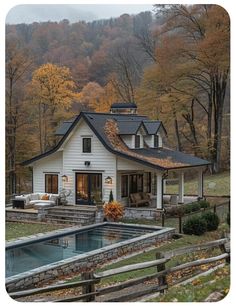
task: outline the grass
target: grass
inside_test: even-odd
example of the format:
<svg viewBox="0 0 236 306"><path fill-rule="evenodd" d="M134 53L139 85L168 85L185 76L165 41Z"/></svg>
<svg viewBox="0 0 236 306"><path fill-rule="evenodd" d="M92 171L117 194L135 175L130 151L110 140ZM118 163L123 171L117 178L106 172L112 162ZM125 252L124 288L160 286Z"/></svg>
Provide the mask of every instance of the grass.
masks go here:
<svg viewBox="0 0 236 306"><path fill-rule="evenodd" d="M213 196L230 195L230 174L227 170L227 172L223 172L218 174L210 175L204 175L204 193L206 196L209 195ZM198 183L196 179L191 179L193 180L186 180L184 186L185 190L185 194L197 194L198 187ZM178 193L178 184L173 184L175 185L166 185L166 194Z"/></svg>
<svg viewBox="0 0 236 306"><path fill-rule="evenodd" d="M222 224L220 228L216 231L212 232L208 232L201 236L193 236L185 235L180 239L169 241L165 243L159 247L149 251L145 251L142 253L119 261L111 264L107 264L100 268L95 271L98 272L116 268L136 263L154 260L157 250L163 252L175 249L182 247L201 243L221 238L222 233L226 227ZM124 281L130 279L147 275L151 274L156 272L156 267L125 273L106 278L101 281L101 285L107 285L116 283ZM189 257L185 255L186 256L180 256L175 258L168 262L167 266L174 266L178 264L183 263L183 261L189 261ZM70 279L70 282L79 280L81 276ZM211 254L212 257L212 250L210 250Z"/></svg>
<svg viewBox="0 0 236 306"><path fill-rule="evenodd" d="M45 224L22 223L14 222L7 222L6 225L6 240L16 239L17 238L25 236L34 235L32 234L42 233L55 230L61 227L61 226L49 224L45 225Z"/></svg>
<svg viewBox="0 0 236 306"><path fill-rule="evenodd" d="M171 286L165 294L149 300L147 301L149 302L201 302L205 300L212 292L218 292L222 294L222 298L226 296L229 290L230 284L230 270L228 265L220 268L208 275L200 277L194 280L190 283L185 285L180 285L172 287Z"/></svg>

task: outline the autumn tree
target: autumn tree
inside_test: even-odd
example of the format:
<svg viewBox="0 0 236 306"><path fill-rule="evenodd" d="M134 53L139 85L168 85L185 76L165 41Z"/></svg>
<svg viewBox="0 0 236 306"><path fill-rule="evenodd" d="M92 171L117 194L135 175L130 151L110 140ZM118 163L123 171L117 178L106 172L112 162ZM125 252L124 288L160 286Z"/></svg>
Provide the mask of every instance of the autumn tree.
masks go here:
<svg viewBox="0 0 236 306"><path fill-rule="evenodd" d="M112 83L108 82L104 87L100 86L98 83L94 82L90 82L85 86L84 87L79 95L79 99L80 103L86 105L91 109L96 112L109 112L111 105L118 99L118 95L115 88L114 88Z"/></svg>
<svg viewBox="0 0 236 306"><path fill-rule="evenodd" d="M16 39L7 39L6 44L6 112L6 194L10 195L16 192L16 169L17 153L16 149L17 137L17 130L19 125L23 123L19 121L19 117L21 113L21 97L20 93L22 93L20 90L19 83L22 87L22 80L25 74L29 69L32 64L32 60L28 54L27 50L23 49L20 44Z"/></svg>
<svg viewBox="0 0 236 306"><path fill-rule="evenodd" d="M138 53L134 51L135 47L134 41L130 38L125 40L117 40L112 47L110 52L110 56L112 63L113 70L112 77L108 79L113 85L122 100L128 102L135 102L135 92L137 85L138 85L142 75L142 63L141 58Z"/></svg>
<svg viewBox="0 0 236 306"><path fill-rule="evenodd" d="M55 140L54 133L59 121L67 116L65 112L68 112L72 104L72 102L78 98L78 94L76 92L76 87L71 75L70 70L66 67L62 67L49 63L44 65L43 65L33 72L32 80L28 87L28 94L34 105L37 106L40 152L43 152L55 144Z"/></svg>
<svg viewBox="0 0 236 306"><path fill-rule="evenodd" d="M162 74L165 80L165 95L168 94L176 98L176 103L180 103L180 107L177 107L181 115L184 128L182 128L181 135L186 140L193 146L196 153L196 148L203 144L206 146L207 150L201 147L201 151L207 153L205 157L209 158L213 163L213 170L218 172L220 164L221 144L223 112L225 100L225 95L229 73L229 20L227 12L219 6L213 5L194 5L190 6L180 5L170 5L163 11L166 19L165 23L156 34L159 38L159 42L156 50L157 62L151 69L155 68L157 76ZM155 90L158 91L163 87L163 81L156 86ZM196 117L204 119L205 125L197 122ZM207 127L202 131L202 126Z"/></svg>

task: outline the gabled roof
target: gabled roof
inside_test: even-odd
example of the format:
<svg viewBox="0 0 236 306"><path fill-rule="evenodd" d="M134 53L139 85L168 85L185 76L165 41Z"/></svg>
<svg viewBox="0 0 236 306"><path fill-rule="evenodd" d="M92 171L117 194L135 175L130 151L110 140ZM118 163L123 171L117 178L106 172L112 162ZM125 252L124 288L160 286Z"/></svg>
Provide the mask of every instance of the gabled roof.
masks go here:
<svg viewBox="0 0 236 306"><path fill-rule="evenodd" d="M144 149L132 149L128 148L119 135L119 123L120 127L124 121L128 119L132 122L140 122L140 126L144 120L148 120L145 116L113 114L109 114L85 112L81 112L75 119L69 127L65 134L56 146L52 150L48 151L22 163L22 165L29 165L38 160L58 151L82 117L107 150L119 156L142 164L146 166L161 170L165 170L198 166L202 166L210 164L208 161L180 152L167 149L154 149L150 148Z"/></svg>
<svg viewBox="0 0 236 306"><path fill-rule="evenodd" d="M144 120L143 122L148 132L148 134L153 135L157 134L157 133L161 126L166 134L167 134L167 133L161 121L156 120L154 121L148 120Z"/></svg>
<svg viewBox="0 0 236 306"><path fill-rule="evenodd" d="M75 117L71 119L63 122L57 129L55 133L56 134L54 135L61 136L65 135L68 130L76 118L77 117Z"/></svg>
<svg viewBox="0 0 236 306"><path fill-rule="evenodd" d="M119 135L132 135L137 134L137 133L140 128L142 126L148 135L148 132L145 125L143 123L142 117L141 120L131 120L133 119L127 120L122 120L116 119L116 120L118 127L119 131Z"/></svg>

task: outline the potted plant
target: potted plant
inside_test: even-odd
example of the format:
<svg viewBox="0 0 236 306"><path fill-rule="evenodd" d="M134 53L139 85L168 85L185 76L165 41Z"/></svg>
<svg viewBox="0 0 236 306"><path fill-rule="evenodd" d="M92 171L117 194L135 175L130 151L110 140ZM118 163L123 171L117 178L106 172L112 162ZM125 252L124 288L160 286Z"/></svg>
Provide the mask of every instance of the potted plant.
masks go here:
<svg viewBox="0 0 236 306"><path fill-rule="evenodd" d="M112 221L116 222L120 220L123 217L124 213L124 208L122 204L117 201L112 200L114 201L107 203L105 203L103 207L105 216L108 221Z"/></svg>

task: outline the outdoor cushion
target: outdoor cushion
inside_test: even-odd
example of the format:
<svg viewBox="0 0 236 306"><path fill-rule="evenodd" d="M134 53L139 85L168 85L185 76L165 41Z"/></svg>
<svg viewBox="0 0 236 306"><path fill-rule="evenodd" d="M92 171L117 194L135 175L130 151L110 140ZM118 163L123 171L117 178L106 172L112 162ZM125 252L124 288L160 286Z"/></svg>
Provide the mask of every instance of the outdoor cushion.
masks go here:
<svg viewBox="0 0 236 306"><path fill-rule="evenodd" d="M133 195L135 202L137 202L141 200L142 199L139 193L137 193L133 194Z"/></svg>
<svg viewBox="0 0 236 306"><path fill-rule="evenodd" d="M46 194L42 196L41 199L42 200L49 200L49 195Z"/></svg>
<svg viewBox="0 0 236 306"><path fill-rule="evenodd" d="M56 203L54 201L46 200L34 200L30 201L30 204L34 204L34 205L38 203L47 203L51 205L54 205Z"/></svg>
<svg viewBox="0 0 236 306"><path fill-rule="evenodd" d="M34 195L34 193L30 195L30 200L33 201L31 200L35 201L33 200L39 200L39 196L36 192Z"/></svg>

